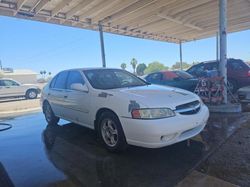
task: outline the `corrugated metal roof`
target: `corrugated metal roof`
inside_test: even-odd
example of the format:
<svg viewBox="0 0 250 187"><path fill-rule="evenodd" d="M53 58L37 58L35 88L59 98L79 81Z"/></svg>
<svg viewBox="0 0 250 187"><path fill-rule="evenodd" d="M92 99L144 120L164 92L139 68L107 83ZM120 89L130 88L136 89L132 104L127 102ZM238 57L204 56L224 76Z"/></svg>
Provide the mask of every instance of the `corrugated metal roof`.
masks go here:
<svg viewBox="0 0 250 187"><path fill-rule="evenodd" d="M135 37L171 42L188 41L214 36L218 30L218 0L2 0L0 3L0 15L10 16L15 17L46 22L57 24L94 30L98 30L98 23L103 24L103 30L107 32ZM228 0L228 31L232 32L250 29L250 0Z"/></svg>

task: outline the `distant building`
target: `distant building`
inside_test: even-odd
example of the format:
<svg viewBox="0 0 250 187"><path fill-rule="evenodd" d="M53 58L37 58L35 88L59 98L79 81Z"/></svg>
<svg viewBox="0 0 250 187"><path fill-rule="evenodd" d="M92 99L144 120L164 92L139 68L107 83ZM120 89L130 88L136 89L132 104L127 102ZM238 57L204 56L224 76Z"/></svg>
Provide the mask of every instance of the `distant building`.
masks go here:
<svg viewBox="0 0 250 187"><path fill-rule="evenodd" d="M18 69L14 70L11 68L3 68L1 73L2 77L6 78L10 78L15 80L21 83L28 84L32 84L37 82L37 75L39 74L31 70L27 69Z"/></svg>

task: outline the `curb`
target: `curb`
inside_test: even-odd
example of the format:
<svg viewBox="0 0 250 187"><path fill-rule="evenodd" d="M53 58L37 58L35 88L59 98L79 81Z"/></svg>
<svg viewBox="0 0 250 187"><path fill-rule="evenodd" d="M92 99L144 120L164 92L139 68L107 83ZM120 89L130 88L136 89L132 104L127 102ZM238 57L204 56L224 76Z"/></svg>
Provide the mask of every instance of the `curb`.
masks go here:
<svg viewBox="0 0 250 187"><path fill-rule="evenodd" d="M9 117L13 117L20 116L25 114L32 113L41 112L41 107L35 107L37 108L33 108L18 110L8 111L4 111L0 112L0 118Z"/></svg>

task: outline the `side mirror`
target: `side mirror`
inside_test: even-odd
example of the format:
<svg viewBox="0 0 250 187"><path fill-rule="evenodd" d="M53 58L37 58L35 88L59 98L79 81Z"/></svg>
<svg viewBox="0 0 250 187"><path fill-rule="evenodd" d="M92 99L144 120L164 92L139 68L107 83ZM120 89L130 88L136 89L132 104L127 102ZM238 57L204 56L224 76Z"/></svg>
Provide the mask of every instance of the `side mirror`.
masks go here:
<svg viewBox="0 0 250 187"><path fill-rule="evenodd" d="M71 85L71 89L74 90L78 91L87 92L90 90L88 88L85 83L84 85L80 83L75 83Z"/></svg>

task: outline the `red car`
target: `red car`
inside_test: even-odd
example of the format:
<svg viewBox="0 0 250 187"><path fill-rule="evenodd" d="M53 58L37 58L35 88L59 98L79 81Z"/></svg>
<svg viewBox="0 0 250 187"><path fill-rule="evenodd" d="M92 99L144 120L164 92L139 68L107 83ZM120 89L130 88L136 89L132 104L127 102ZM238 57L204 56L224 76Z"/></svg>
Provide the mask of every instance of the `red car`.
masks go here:
<svg viewBox="0 0 250 187"><path fill-rule="evenodd" d="M239 59L228 59L227 62L227 74L230 87L230 89L234 92L235 92L240 88L244 86L249 86L250 84L250 66L246 63ZM191 74L195 77L204 77L204 73L208 70L208 71L212 70L216 70L219 68L217 68L219 64L217 61L206 61L208 62L203 62L195 65L188 69L187 72Z"/></svg>

